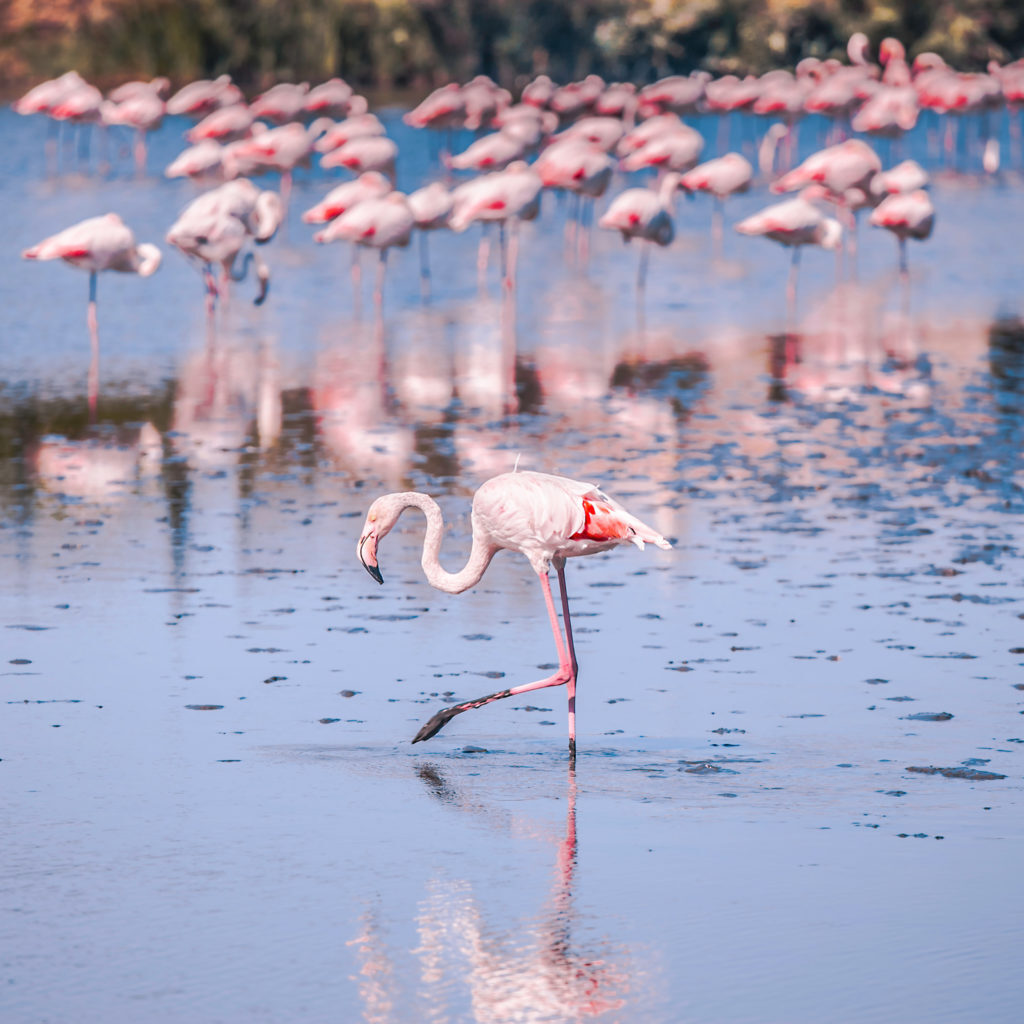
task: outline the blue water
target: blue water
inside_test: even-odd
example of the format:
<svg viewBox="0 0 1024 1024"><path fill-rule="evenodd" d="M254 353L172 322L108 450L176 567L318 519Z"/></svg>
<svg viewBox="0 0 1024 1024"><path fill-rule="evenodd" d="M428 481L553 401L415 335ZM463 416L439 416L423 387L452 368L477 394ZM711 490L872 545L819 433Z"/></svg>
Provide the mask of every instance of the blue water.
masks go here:
<svg viewBox="0 0 1024 1024"><path fill-rule="evenodd" d="M566 203L546 196L540 220L522 230L518 295L503 295L495 260L482 294L475 274L477 231L431 236L432 296L422 299L417 245L389 259L382 321L373 316L369 253L357 312L345 248L315 246L300 216L336 179L299 170L286 229L265 251L274 275L267 305L253 309L251 280L207 323L200 277L173 251L152 279L104 275L99 284L100 363L94 422L89 415L85 274L19 260L22 248L77 220L115 208L143 239L158 242L196 187L158 175L180 148L185 122L170 119L151 142L149 176L139 180L115 145L106 176L77 173L70 150L58 178L46 177L44 124L1 111L0 190L6 226L0 277L0 769L4 848L0 871L0 1021L323 1022L329 1021L918 1022L1019 1020L1022 901L1022 467L1021 184L1013 161L995 179L976 175L966 143L958 173L931 162L937 231L912 251L908 314L896 275L894 241L862 224L856 276L837 286L835 257L812 251L803 258L798 345L784 345L786 254L766 241L727 234L722 258L711 257L707 205L680 200L675 245L652 255L645 302L637 309L635 248L595 231L587 263L566 249ZM407 742L445 699L476 696L546 674L555 656L538 587L524 559L502 553L477 588L456 598L431 590L418 567L422 525L410 513L380 547L386 585L378 588L354 558L361 518L378 492L414 488L437 495L449 523L441 560L456 569L469 550L468 501L479 482L519 465L596 481L675 542L673 551L623 549L571 563L568 574L580 666L578 761L568 768L563 693L546 690L463 714L426 745ZM429 141L390 115L403 189L439 174ZM763 184L727 205L727 225L771 201ZM924 118L906 151L928 161L930 121ZM811 118L800 129L805 152L825 130ZM754 121L733 129L752 146ZM716 124L700 122L713 154Z"/></svg>

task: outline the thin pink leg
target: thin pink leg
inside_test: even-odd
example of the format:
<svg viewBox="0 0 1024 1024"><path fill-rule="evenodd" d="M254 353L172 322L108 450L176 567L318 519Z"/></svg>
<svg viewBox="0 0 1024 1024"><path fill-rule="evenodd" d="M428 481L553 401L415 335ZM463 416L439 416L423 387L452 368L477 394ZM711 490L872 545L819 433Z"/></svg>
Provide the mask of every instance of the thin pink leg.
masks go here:
<svg viewBox="0 0 1024 1024"><path fill-rule="evenodd" d="M91 272L90 277L90 293L87 319L90 336L91 354L88 377L88 394L89 422L95 424L98 400L99 378L99 346L96 293L97 277L96 272Z"/></svg>
<svg viewBox="0 0 1024 1024"><path fill-rule="evenodd" d="M413 739L413 743L424 741L434 736L455 716L465 711L481 707L494 701L544 688L566 684L575 677L575 660L571 653L571 637L568 646L562 635L554 605L547 573L540 573L539 576L559 657L559 669L549 677L519 686L501 690L489 695L450 706L439 711L421 728ZM567 606L564 587L560 577L563 599L563 607ZM569 748L574 751L574 742Z"/></svg>

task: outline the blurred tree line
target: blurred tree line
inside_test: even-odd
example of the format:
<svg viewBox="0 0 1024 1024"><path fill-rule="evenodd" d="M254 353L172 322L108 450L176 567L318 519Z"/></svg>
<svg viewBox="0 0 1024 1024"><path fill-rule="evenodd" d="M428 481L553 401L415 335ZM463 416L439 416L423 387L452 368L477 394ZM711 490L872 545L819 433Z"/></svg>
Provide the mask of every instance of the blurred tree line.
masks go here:
<svg viewBox="0 0 1024 1024"><path fill-rule="evenodd" d="M277 80L322 80L338 74L362 89L422 91L448 80L463 80L483 72L512 88L542 71L563 82L596 72L611 80L649 81L666 74L704 68L717 72L756 72L794 64L803 56L843 56L850 33L864 30L875 45L887 34L900 38L912 53L933 49L961 69L981 69L991 59L1004 60L1024 54L1024 4L1017 0L503 0L0 0L0 87L7 93L73 67L101 85L164 73L176 82L228 72L247 90L257 90Z"/></svg>

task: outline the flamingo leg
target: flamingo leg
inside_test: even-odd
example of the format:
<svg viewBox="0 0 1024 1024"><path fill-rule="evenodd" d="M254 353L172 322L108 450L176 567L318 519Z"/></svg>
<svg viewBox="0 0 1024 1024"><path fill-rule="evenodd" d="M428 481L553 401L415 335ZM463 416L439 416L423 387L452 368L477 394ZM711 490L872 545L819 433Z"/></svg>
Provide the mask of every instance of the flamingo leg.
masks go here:
<svg viewBox="0 0 1024 1024"><path fill-rule="evenodd" d="M416 743L429 739L435 735L455 716L465 711L482 707L494 701L548 687L568 684L570 679L575 680L575 658L570 659L571 639L568 646L563 638L553 600L547 572L540 572L539 576L559 657L559 666L557 671L548 677L518 686L501 690L483 697L449 706L436 713L417 733L411 742ZM563 598L563 607L567 606L561 568L555 565L559 575ZM574 750L574 741L569 748ZM576 689L573 684L573 698Z"/></svg>
<svg viewBox="0 0 1024 1024"><path fill-rule="evenodd" d="M570 760L574 761L576 752L575 705L578 665L575 653L564 571L564 559L558 558L554 563L559 584L562 612L562 621L565 632L566 650L570 675L567 681L569 746Z"/></svg>
<svg viewBox="0 0 1024 1024"><path fill-rule="evenodd" d="M94 270L90 273L89 286L89 299L87 320L90 336L90 344L91 352L88 379L88 396L89 418L91 423L95 423L98 399L99 375L99 347L97 305L96 297L97 289L97 274Z"/></svg>
<svg viewBox="0 0 1024 1024"><path fill-rule="evenodd" d="M354 315L357 320L361 319L361 274L360 251L359 246L355 243L352 244L351 265L351 272L353 287L354 311Z"/></svg>
<svg viewBox="0 0 1024 1024"><path fill-rule="evenodd" d="M639 262L637 282L638 297L642 297L645 291L646 281L647 267L649 259L650 249L648 243L642 243L641 253Z"/></svg>
<svg viewBox="0 0 1024 1024"><path fill-rule="evenodd" d="M387 252L386 248L380 249L374 294L375 310L379 319L383 309L383 289L386 270Z"/></svg>
<svg viewBox="0 0 1024 1024"><path fill-rule="evenodd" d="M429 301L430 297L430 275L427 232L423 230L419 230L420 271L421 293L421 297L424 302Z"/></svg>
<svg viewBox="0 0 1024 1024"><path fill-rule="evenodd" d="M787 287L787 333L792 333L795 329L796 302L800 252L800 247L794 245Z"/></svg>

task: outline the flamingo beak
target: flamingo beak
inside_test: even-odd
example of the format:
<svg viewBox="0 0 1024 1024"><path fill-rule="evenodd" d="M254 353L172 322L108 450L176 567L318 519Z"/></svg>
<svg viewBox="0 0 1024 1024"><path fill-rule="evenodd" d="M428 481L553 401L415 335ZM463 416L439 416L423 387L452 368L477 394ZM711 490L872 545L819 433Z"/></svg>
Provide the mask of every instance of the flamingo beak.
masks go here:
<svg viewBox="0 0 1024 1024"><path fill-rule="evenodd" d="M379 584L383 584L383 578L378 565L376 552L377 544L376 534L372 532L361 537L357 549L359 559L368 572Z"/></svg>

